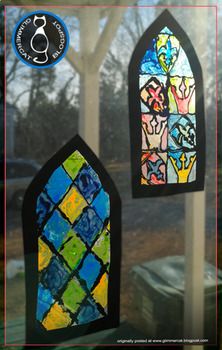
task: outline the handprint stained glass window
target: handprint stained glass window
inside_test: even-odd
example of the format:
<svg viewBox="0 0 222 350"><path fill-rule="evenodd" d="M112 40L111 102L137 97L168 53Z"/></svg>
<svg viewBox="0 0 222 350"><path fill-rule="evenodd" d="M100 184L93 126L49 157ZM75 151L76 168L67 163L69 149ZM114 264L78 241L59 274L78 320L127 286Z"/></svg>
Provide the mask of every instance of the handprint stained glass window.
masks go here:
<svg viewBox="0 0 222 350"><path fill-rule="evenodd" d="M120 262L120 199L112 181L96 157L79 136L77 136L55 155L43 168L34 180L26 194L23 212L25 252L26 257L27 309L27 337L29 343L54 343L63 339L111 327L117 326L119 318L119 284Z"/></svg>
<svg viewBox="0 0 222 350"><path fill-rule="evenodd" d="M191 191L202 190L204 185L205 157L204 105L203 98L203 85L201 68L196 54L188 37L168 11L166 9L143 35L136 47L129 66L129 98L130 120L132 177L133 197L139 197L164 195Z"/></svg>

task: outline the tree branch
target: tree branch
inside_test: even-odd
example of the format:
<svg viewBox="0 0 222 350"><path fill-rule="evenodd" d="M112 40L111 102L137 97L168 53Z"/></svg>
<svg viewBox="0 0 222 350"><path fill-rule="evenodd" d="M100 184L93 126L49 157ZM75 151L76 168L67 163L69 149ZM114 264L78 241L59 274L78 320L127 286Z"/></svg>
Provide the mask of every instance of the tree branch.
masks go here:
<svg viewBox="0 0 222 350"><path fill-rule="evenodd" d="M68 51L66 55L66 58L67 60L74 69L80 74L83 72L83 62L82 58L78 52L72 47L70 46Z"/></svg>
<svg viewBox="0 0 222 350"><path fill-rule="evenodd" d="M16 58L15 58L10 70L7 74L6 76L6 80L9 84L11 76L13 76L15 74L16 68L18 64L19 60Z"/></svg>
<svg viewBox="0 0 222 350"><path fill-rule="evenodd" d="M21 92L21 93L17 95L16 99L14 100L12 104L15 105L16 105L20 98L22 96L26 93L30 92L30 90L28 89Z"/></svg>
<svg viewBox="0 0 222 350"><path fill-rule="evenodd" d="M107 22L103 31L98 41L94 51L91 56L90 58L90 62L92 62L92 70L98 70L101 65L104 58L109 48L114 37L116 31L122 19L124 13L126 9L124 8L113 8L110 12Z"/></svg>

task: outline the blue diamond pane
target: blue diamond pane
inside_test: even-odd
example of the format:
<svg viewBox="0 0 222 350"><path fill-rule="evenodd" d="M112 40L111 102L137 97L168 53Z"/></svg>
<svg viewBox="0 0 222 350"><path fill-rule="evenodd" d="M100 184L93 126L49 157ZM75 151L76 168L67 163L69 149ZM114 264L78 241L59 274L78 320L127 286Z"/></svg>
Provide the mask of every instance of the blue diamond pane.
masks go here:
<svg viewBox="0 0 222 350"><path fill-rule="evenodd" d="M52 257L52 258L47 268L48 269L43 270L41 277L41 281L44 286L48 289L49 289L52 295L55 296L68 280L69 274L65 268L57 257Z"/></svg>
<svg viewBox="0 0 222 350"><path fill-rule="evenodd" d="M78 318L78 324L82 324L89 323L97 319L101 318L101 315L97 308L97 307L94 301L90 298L88 298L86 302L86 304L81 306L81 310L78 315L77 320Z"/></svg>
<svg viewBox="0 0 222 350"><path fill-rule="evenodd" d="M140 74L143 75L143 74L150 75L160 75L164 74L164 72L160 64L159 63L156 50L156 42L154 38L149 45L147 50L141 62L140 67Z"/></svg>
<svg viewBox="0 0 222 350"><path fill-rule="evenodd" d="M76 225L74 227L74 231L79 234L84 241L85 241L90 247L91 245L95 239L95 238L100 232L103 226L103 224L101 220L92 208L88 207L83 213L80 219Z"/></svg>
<svg viewBox="0 0 222 350"><path fill-rule="evenodd" d="M62 216L57 210L55 210L45 226L44 227L43 231L43 235L53 244L56 249L59 249L67 233L70 231L71 227L69 224Z"/></svg>
<svg viewBox="0 0 222 350"><path fill-rule="evenodd" d="M54 300L49 290L43 287L41 283L40 283L38 287L38 295L37 312L36 316L39 321L41 321L42 320L45 313L46 312L48 311L52 304L53 304Z"/></svg>
<svg viewBox="0 0 222 350"><path fill-rule="evenodd" d="M60 167L56 169L50 178L45 188L46 189L48 194L53 201L54 203L58 203L62 198L65 194L72 182L72 181L61 165Z"/></svg>
<svg viewBox="0 0 222 350"><path fill-rule="evenodd" d="M101 267L100 263L97 261L94 255L90 253L91 254L88 254L83 263L83 265L79 272L80 277L85 280L86 283L89 290L91 289L99 274Z"/></svg>
<svg viewBox="0 0 222 350"><path fill-rule="evenodd" d="M165 27L159 32L162 34L164 34L173 35L172 31L167 27Z"/></svg>
<svg viewBox="0 0 222 350"><path fill-rule="evenodd" d="M109 196L102 188L99 193L94 200L92 204L92 205L94 209L98 215L103 221L110 216L110 203Z"/></svg>
<svg viewBox="0 0 222 350"><path fill-rule="evenodd" d="M37 222L40 226L42 224L46 216L47 216L52 212L54 205L45 192L43 192L38 196L36 209L37 217Z"/></svg>
<svg viewBox="0 0 222 350"><path fill-rule="evenodd" d="M80 172L75 181L76 184L83 195L88 202L91 202L95 193L101 188L101 183L98 176L94 171L89 165L86 165Z"/></svg>

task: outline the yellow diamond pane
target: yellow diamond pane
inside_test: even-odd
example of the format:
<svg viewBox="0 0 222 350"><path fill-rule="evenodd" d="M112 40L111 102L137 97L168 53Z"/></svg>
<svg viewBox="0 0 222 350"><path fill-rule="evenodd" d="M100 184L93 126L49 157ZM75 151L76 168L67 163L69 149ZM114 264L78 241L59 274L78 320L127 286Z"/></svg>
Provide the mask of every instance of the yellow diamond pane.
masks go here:
<svg viewBox="0 0 222 350"><path fill-rule="evenodd" d="M108 296L108 277L107 273L104 273L100 280L98 284L93 291L93 296L96 302L100 304L103 308L106 308L107 304Z"/></svg>
<svg viewBox="0 0 222 350"><path fill-rule="evenodd" d="M59 206L60 209L66 216L70 221L72 223L78 218L82 211L87 205L87 203L83 197L76 188L77 187L72 187L65 197L62 202Z"/></svg>
<svg viewBox="0 0 222 350"><path fill-rule="evenodd" d="M44 269L44 268L48 266L50 260L53 254L52 253L48 246L45 244L41 238L39 238L38 241L39 250L38 259L38 270L40 271Z"/></svg>
<svg viewBox="0 0 222 350"><path fill-rule="evenodd" d="M57 329L64 328L70 325L72 321L68 313L56 302L51 308L49 312L45 318L42 323L46 330L52 330Z"/></svg>

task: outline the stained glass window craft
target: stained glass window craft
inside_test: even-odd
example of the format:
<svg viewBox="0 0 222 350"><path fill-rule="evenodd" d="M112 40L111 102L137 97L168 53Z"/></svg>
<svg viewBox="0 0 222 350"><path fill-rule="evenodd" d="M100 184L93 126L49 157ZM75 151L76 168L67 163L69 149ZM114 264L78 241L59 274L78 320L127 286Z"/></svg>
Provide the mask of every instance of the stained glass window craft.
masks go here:
<svg viewBox="0 0 222 350"><path fill-rule="evenodd" d="M204 116L203 99L202 74L198 59L189 39L168 11L164 11L162 14L144 34L140 40L132 56L129 68L129 96L131 140L132 177L133 193L135 197L151 195L163 195L203 189L204 175L205 151Z"/></svg>
<svg viewBox="0 0 222 350"><path fill-rule="evenodd" d="M31 268L29 254L30 246L26 241L27 265L26 274L28 286L37 293L32 314L28 313L28 319L32 325L32 330L28 324L29 336L33 340L42 335L42 343L52 343L52 333L57 339L82 335L81 330L83 334L117 325L119 317L118 309L119 305L118 288L119 284L120 240L120 202L118 194L111 180L105 172L98 160L92 152L80 138L76 138L55 155L40 172L28 190L25 199L23 214L25 239L30 235L36 242L36 265L32 262ZM27 302L33 299L33 295L27 294ZM113 212L113 200L115 204L115 218ZM31 273L37 276L32 282Z"/></svg>

